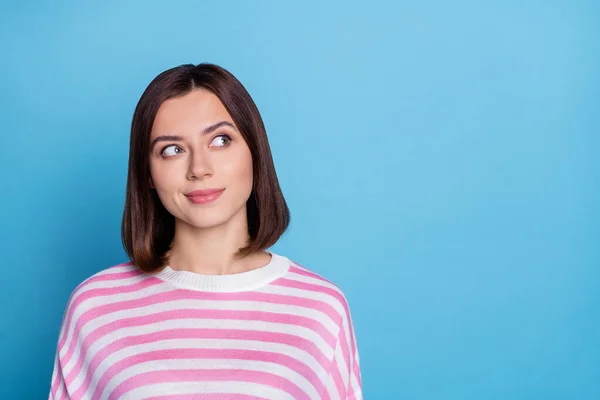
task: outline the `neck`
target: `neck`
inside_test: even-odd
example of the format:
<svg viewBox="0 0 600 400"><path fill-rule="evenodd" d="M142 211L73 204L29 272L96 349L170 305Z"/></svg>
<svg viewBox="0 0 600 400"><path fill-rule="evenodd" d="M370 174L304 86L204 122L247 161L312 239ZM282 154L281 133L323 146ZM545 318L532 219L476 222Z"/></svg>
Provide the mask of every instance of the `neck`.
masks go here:
<svg viewBox="0 0 600 400"><path fill-rule="evenodd" d="M198 228L180 220L176 220L174 237L171 249L168 253L168 264L173 269L193 272L206 275L217 275L234 274L243 272L266 265L270 259L270 255L264 252L259 252L240 258L235 255L239 249L247 244L249 239L246 215L244 211L223 224L208 228Z"/></svg>

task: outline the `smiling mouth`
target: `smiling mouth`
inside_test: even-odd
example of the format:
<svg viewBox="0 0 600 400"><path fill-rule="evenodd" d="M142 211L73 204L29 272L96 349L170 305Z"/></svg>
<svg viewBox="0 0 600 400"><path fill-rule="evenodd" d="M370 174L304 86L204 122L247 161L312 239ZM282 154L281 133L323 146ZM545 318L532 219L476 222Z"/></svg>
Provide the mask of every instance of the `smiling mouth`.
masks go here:
<svg viewBox="0 0 600 400"><path fill-rule="evenodd" d="M186 194L186 197L194 204L206 204L215 201L222 194L225 189L207 189L205 190L197 190Z"/></svg>

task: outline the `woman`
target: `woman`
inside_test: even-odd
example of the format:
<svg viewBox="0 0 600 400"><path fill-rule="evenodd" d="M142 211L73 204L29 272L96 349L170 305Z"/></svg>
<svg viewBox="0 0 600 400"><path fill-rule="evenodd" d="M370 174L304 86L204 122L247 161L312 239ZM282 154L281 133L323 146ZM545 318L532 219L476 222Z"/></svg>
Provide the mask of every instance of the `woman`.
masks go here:
<svg viewBox="0 0 600 400"><path fill-rule="evenodd" d="M131 261L103 270L81 283L70 296L60 331L49 399L362 399L358 352L348 304L342 292L334 284L283 256L268 250L288 228L289 212L278 183L263 122L255 104L241 83L229 72L213 64L175 66L157 76L144 91L135 110L132 123L126 198L121 237Z"/></svg>

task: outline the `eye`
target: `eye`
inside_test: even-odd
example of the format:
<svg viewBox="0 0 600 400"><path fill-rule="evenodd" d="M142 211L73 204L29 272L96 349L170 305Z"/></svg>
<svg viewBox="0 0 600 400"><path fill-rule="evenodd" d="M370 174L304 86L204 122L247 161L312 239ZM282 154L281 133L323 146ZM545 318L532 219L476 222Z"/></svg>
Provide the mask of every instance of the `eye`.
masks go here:
<svg viewBox="0 0 600 400"><path fill-rule="evenodd" d="M212 141L210 145L210 147L226 147L230 143L232 139L229 135L217 135Z"/></svg>
<svg viewBox="0 0 600 400"><path fill-rule="evenodd" d="M170 146L166 146L161 152L162 157L171 157L175 155L179 154L183 151L182 150L179 146L175 145L168 145Z"/></svg>

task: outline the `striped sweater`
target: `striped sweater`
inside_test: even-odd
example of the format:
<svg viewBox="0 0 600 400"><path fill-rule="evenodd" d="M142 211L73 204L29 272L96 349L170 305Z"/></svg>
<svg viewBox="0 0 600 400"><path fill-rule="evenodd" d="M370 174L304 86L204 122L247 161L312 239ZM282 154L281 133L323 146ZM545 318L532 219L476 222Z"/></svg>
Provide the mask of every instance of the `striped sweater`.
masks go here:
<svg viewBox="0 0 600 400"><path fill-rule="evenodd" d="M358 350L349 307L342 291L332 283L283 256L271 252L271 260L266 266L242 273L229 275L203 275L166 267L156 274L147 274L128 262L104 270L87 279L74 290L68 302L59 335L49 399L232 399L363 399Z"/></svg>

